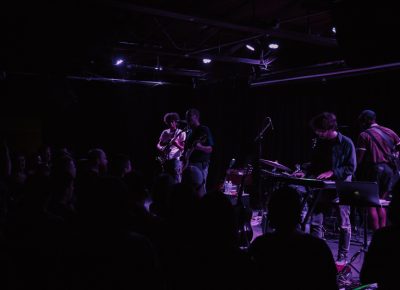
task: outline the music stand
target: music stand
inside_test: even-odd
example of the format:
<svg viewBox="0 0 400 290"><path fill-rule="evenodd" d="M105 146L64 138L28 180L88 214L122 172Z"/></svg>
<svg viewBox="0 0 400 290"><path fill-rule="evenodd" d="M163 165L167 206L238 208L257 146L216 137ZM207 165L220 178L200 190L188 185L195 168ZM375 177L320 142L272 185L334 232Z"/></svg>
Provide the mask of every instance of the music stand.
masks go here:
<svg viewBox="0 0 400 290"><path fill-rule="evenodd" d="M339 199L339 205L348 205L355 206L363 208L363 215L364 237L363 244L360 249L351 258L347 265L351 267L359 273L360 271L353 266L352 264L355 260L361 253L366 252L368 247L367 226L367 211L369 207L381 207L379 196L379 188L377 182L363 182L357 181L353 182L347 181L336 181L336 189ZM344 271L346 267L344 267L340 272Z"/></svg>

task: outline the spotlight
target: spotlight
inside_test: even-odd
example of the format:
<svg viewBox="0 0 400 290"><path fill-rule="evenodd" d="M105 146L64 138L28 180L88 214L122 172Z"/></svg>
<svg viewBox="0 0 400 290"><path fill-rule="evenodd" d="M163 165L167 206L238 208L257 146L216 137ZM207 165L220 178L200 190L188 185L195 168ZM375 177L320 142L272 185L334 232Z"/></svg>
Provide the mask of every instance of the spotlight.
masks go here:
<svg viewBox="0 0 400 290"><path fill-rule="evenodd" d="M278 49L279 47L280 46L276 43L270 43L269 46L270 49Z"/></svg>
<svg viewBox="0 0 400 290"><path fill-rule="evenodd" d="M203 58L203 60L202 60L204 64L208 64L211 63L212 60L207 58Z"/></svg>
<svg viewBox="0 0 400 290"><path fill-rule="evenodd" d="M247 43L246 48L252 51L255 51L255 48L252 46L248 44Z"/></svg>
<svg viewBox="0 0 400 290"><path fill-rule="evenodd" d="M336 28L334 27L332 27L332 31L335 35L336 33Z"/></svg>
<svg viewBox="0 0 400 290"><path fill-rule="evenodd" d="M154 68L156 70L161 71L164 69L160 66L158 66Z"/></svg>
<svg viewBox="0 0 400 290"><path fill-rule="evenodd" d="M117 66L118 66L124 63L124 60L122 59L117 59L115 63L113 64Z"/></svg>

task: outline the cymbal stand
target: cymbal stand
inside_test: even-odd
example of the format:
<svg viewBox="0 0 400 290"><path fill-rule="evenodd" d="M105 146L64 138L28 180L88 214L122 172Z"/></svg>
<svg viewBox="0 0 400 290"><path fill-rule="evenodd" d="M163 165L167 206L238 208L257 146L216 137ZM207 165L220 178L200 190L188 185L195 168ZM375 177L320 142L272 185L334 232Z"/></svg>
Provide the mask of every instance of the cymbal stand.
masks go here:
<svg viewBox="0 0 400 290"><path fill-rule="evenodd" d="M263 152L262 151L262 147L263 143L264 135L268 128L269 128L273 129L272 122L270 117L268 117L264 119L264 124L266 120L268 122L267 123L257 135L254 141L258 145L257 148L257 157L255 163L256 174L255 178L257 182L257 190L259 201L260 203L261 201L262 223L262 233L264 234L266 230L267 221L266 212L266 200L264 199L263 186L261 172L260 160L262 157Z"/></svg>

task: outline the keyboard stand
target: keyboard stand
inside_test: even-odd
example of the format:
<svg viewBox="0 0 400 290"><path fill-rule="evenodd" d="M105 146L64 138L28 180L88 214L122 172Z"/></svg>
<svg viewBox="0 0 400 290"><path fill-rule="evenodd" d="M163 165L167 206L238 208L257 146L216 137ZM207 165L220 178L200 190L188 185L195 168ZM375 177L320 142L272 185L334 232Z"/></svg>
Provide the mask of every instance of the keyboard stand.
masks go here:
<svg viewBox="0 0 400 290"><path fill-rule="evenodd" d="M312 201L303 220L301 224L301 228L304 233L306 229L306 226L318 203L320 199L320 197L321 189L313 189L313 190L309 187L305 187L306 191L306 195L303 200L302 203L302 210L306 206L307 202L312 197Z"/></svg>

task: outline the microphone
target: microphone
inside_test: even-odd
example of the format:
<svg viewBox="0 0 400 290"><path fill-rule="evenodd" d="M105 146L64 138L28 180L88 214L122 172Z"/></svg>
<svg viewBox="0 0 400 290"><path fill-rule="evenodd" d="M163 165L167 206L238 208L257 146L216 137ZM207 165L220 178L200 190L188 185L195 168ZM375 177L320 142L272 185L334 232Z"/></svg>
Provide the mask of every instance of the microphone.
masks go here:
<svg viewBox="0 0 400 290"><path fill-rule="evenodd" d="M187 121L185 120L178 120L177 123L186 124L187 124Z"/></svg>
<svg viewBox="0 0 400 290"><path fill-rule="evenodd" d="M271 130L274 130L274 125L273 127L272 119L269 117L265 118L269 121L271 128Z"/></svg>

